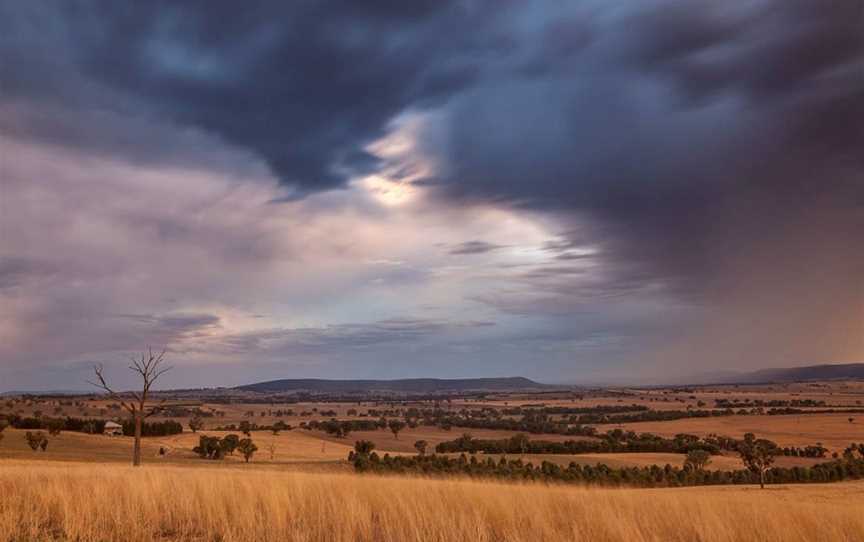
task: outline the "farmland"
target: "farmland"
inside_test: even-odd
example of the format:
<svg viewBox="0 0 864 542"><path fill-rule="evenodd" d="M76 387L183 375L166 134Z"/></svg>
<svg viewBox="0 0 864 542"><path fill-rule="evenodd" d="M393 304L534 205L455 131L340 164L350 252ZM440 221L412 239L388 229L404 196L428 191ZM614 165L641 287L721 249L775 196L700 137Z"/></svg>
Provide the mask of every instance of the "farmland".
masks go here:
<svg viewBox="0 0 864 542"><path fill-rule="evenodd" d="M744 386L716 386L700 388L592 389L550 393L494 393L419 400L409 396L371 399L297 398L246 394L209 402L180 393L162 395L163 408L152 421L177 421L185 432L143 439L144 458L164 463L201 462L193 451L200 435L222 437L247 424L259 449L253 461L280 465L317 464L346 469L345 459L357 439L374 442L377 452L399 455L415 454L415 442L426 441L429 451L466 433L479 440L509 439L521 431L489 428L505 423L512 424L544 412L545 425L528 425L524 431L531 439L552 442L578 441L599 442L606 431L621 430L671 439L682 433L704 438L717 434L738 439L749 432L785 447L825 446L827 457L841 451L851 443L864 441L864 415L844 413L813 413L830 408L856 410L864 397L864 389L859 382L838 382ZM37 422L65 417L122 421L126 416L114 401L97 396L61 397L28 396L0 401L0 415ZM47 460L125 462L128 458L131 440L64 430L52 438L47 450L36 457ZM605 463L611 466L682 465L684 454L649 451L634 453L586 453L574 456L519 456L537 462L545 460L566 466L571 460L581 464ZM27 459L35 456L24 440L24 430L9 428L0 444L0 458ZM625 421L611 424L593 423L575 432L566 412L593 412L598 408L601 418L612 416ZM332 419L369 425L375 430L352 430L347 436L323 430ZM734 451L722 451L712 459L712 468L730 470L742 468ZM760 415L766 405L806 404L794 414ZM778 457L777 466L811 466L817 458ZM694 417L664 421L631 421L633 416L650 417L653 412ZM406 419L398 434L389 431L387 419ZM202 422L199 435L190 431L189 424L194 416ZM742 406L731 410L715 406L729 403ZM274 424L283 424L284 431L269 431ZM694 413L709 414L698 418Z"/></svg>
<svg viewBox="0 0 864 542"><path fill-rule="evenodd" d="M778 454L772 467L808 469L830 460L854 442L864 442L864 416L846 412L817 413L828 408L858 409L864 389L853 383L824 383L808 389L790 385L680 389L596 389L549 393L502 393L419 399L411 396L346 400L332 397L294 398L246 395L209 402L174 393L160 394L161 409L148 422L171 423L182 432L142 438L143 469L128 468L133 438L93 433L91 421L126 420L115 401L98 396L56 397L41 396L9 397L0 402L0 415L13 424L0 434L0 487L8 497L0 505L0 540L38 540L50 535L59 540L270 540L276 534L285 540L657 540L855 540L864 529L850 497L864 491L860 480L833 484L771 485L762 493L750 478L740 478L744 465L735 449L715 449L706 466L705 480L734 480L710 475L725 472L737 479L736 486L670 487L684 484L685 452L627 450L651 434L662 447L678 442L735 442L749 432L792 450L824 445L821 458ZM584 443L589 448L580 453L472 453L470 464L460 452L440 454L457 473L395 468L402 476L389 474L387 457L413 460L422 441L428 454L452 442L486 443L507 442L519 438L542 444ZM204 437L220 440L246 432L257 448L247 463L240 452L219 454L219 460L207 460L194 451ZM369 441L383 462L374 464L376 474L356 472L355 442ZM110 505L117 491L122 507L96 521L81 520ZM633 484L645 485L658 469L666 473L659 489L626 489ZM472 466L500 464L507 480L496 480ZM47 435L46 449L30 449L26 435L35 431ZM48 430L60 420L69 418L86 430ZM796 405L794 414L766 414L769 405ZM343 511L337 524L322 519L336 509ZM544 465L543 472L519 470L526 464ZM591 452L592 446L612 446L615 451ZM597 423L572 423L586 414ZM656 413L674 419L648 422ZM122 506L142 510L142 514L127 514ZM86 486L89 498L75 495ZM23 513L24 522L7 520ZM493 428L514 425L526 430Z"/></svg>

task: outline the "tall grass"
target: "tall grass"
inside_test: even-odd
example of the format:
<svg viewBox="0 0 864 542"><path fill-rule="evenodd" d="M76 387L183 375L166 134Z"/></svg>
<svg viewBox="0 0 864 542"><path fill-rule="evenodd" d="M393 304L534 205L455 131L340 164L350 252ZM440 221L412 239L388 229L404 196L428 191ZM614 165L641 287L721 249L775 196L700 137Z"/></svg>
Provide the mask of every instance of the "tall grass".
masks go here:
<svg viewBox="0 0 864 542"><path fill-rule="evenodd" d="M864 541L864 509L859 498L864 485L838 484L831 486L788 487L765 491L737 488L700 488L653 490L613 490L535 485L510 485L490 482L371 477L348 474L318 474L237 468L207 469L172 467L132 467L52 463L0 462L0 541L58 540L95 541L205 540L210 541L541 541L564 540L607 541Z"/></svg>

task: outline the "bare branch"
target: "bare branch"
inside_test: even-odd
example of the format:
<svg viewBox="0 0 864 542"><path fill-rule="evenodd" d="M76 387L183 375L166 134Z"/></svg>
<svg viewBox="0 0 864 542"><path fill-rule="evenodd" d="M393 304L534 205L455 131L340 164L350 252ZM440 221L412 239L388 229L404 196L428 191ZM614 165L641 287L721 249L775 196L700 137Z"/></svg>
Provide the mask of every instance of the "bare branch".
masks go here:
<svg viewBox="0 0 864 542"><path fill-rule="evenodd" d="M162 410L164 407L165 402L166 404L167 399L162 399L159 403L158 405L152 407L151 406L149 412L143 417L148 418L156 414Z"/></svg>
<svg viewBox="0 0 864 542"><path fill-rule="evenodd" d="M88 381L89 384L102 389L111 397L120 402L121 406L131 413L135 414L135 407L127 403L120 394L114 391L107 383L103 375L104 367L100 364L93 367L99 382Z"/></svg>

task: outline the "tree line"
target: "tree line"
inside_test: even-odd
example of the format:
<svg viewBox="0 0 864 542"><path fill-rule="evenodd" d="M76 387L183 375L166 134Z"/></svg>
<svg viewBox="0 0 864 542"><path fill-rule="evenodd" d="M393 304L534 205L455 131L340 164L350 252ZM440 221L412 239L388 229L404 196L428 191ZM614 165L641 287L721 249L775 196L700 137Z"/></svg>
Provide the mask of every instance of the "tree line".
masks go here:
<svg viewBox="0 0 864 542"><path fill-rule="evenodd" d="M685 453L695 450L702 450L712 455L720 454L721 448L717 443L705 440L693 435L680 434L672 438L665 438L649 433L638 434L634 432L617 429L608 432L597 439L585 440L552 441L544 440L532 440L524 434L519 434L503 439L476 439L467 433L454 440L439 443L434 450L438 453L457 453L461 452L495 454L565 454L649 452L664 453Z"/></svg>
<svg viewBox="0 0 864 542"><path fill-rule="evenodd" d="M97 419L69 417L61 418L39 417L23 417L16 415L6 415L7 424L16 429L31 430L46 430L53 434L58 434L62 431L67 431L99 434L103 432L107 420ZM141 422L142 436L165 436L182 433L184 429L179 422L172 420ZM121 423L124 436L134 436L134 421L126 420Z"/></svg>
<svg viewBox="0 0 864 542"><path fill-rule="evenodd" d="M387 453L380 457L374 450L374 443L359 440L348 457L356 471L386 474L414 474L428 476L457 475L475 477L572 483L607 486L672 487L706 485L750 484L787 483L821 483L864 478L864 445L849 449L841 458L808 467L795 466L791 468L773 467L773 448L765 441L748 434L742 442L740 454L746 468L733 471L705 470L706 462L696 457L702 450L692 451L684 467L658 466L612 468L605 464L583 465L571 462L566 467L544 460L539 466L517 459L487 457L483 460L463 454L455 458L441 455L391 456Z"/></svg>
<svg viewBox="0 0 864 542"><path fill-rule="evenodd" d="M434 450L438 453L443 453L528 454L563 454L612 453L688 453L695 450L700 450L714 456L724 451L739 452L746 441L723 436L712 435L702 438L695 435L681 433L672 438L665 438L649 433L638 433L616 429L598 436L597 440L571 440L563 441L531 440L525 433L502 439L475 439L468 432L454 440L439 443ZM775 455L818 458L825 457L827 449L820 445L801 447L779 447L775 443L765 440Z"/></svg>
<svg viewBox="0 0 864 542"><path fill-rule="evenodd" d="M235 451L239 451L247 464L258 449L257 445L253 442L251 438L241 438L235 434L230 434L223 437L207 436L203 435L199 437L199 445L193 448L193 452L199 455L202 459L219 460L223 459L229 455L233 455Z"/></svg>

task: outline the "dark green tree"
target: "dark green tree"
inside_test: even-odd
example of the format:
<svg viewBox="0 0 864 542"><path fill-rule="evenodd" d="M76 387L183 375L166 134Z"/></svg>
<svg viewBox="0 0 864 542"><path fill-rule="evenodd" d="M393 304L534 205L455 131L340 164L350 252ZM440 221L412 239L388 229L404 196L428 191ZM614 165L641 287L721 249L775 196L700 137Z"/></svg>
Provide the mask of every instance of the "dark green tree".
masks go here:
<svg viewBox="0 0 864 542"><path fill-rule="evenodd" d="M188 423L189 428L193 433L197 433L197 431L204 429L204 424L203 420L199 415L195 415Z"/></svg>
<svg viewBox="0 0 864 542"><path fill-rule="evenodd" d="M25 439L28 445L34 452L41 448L43 452L47 450L48 440L46 436L40 431L32 432L28 431L25 435Z"/></svg>
<svg viewBox="0 0 864 542"><path fill-rule="evenodd" d="M419 440L414 443L414 447L418 452L421 456L425 455L427 449L429 444L426 440Z"/></svg>
<svg viewBox="0 0 864 542"><path fill-rule="evenodd" d="M53 418L48 420L46 424L49 434L53 436L57 436L61 434L62 430L65 429L65 423L63 419Z"/></svg>
<svg viewBox="0 0 864 542"><path fill-rule="evenodd" d="M354 451L349 454L349 461L353 462L356 471L361 472L368 470L371 466L371 458L375 445L372 441L361 440L355 442Z"/></svg>
<svg viewBox="0 0 864 542"><path fill-rule="evenodd" d="M199 438L199 445L192 450L201 457L207 459L222 459L225 454L225 449L223 444L223 440L216 437L201 435Z"/></svg>
<svg viewBox="0 0 864 542"><path fill-rule="evenodd" d="M369 455L375 448L375 442L365 440L355 441L354 449L357 454L362 455Z"/></svg>
<svg viewBox="0 0 864 542"><path fill-rule="evenodd" d="M239 445L240 439L238 435L234 434L227 435L221 440L220 445L224 453L228 455L232 455Z"/></svg>
<svg viewBox="0 0 864 542"><path fill-rule="evenodd" d="M398 441L398 435L404 428L406 424L402 421L397 419L391 419L388 423L389 428L394 435L394 436Z"/></svg>
<svg viewBox="0 0 864 542"><path fill-rule="evenodd" d="M279 420L273 424L271 428L273 435L278 435L281 431L286 430L290 428L284 421Z"/></svg>
<svg viewBox="0 0 864 542"><path fill-rule="evenodd" d="M684 464L684 469L692 471L703 471L711 462L710 455L707 451L699 449L688 451Z"/></svg>
<svg viewBox="0 0 864 542"><path fill-rule="evenodd" d="M527 451L530 443L530 439L524 434L520 433L511 437L511 446L516 449L519 449L520 454L524 455Z"/></svg>
<svg viewBox="0 0 864 542"><path fill-rule="evenodd" d="M764 489L766 474L771 467L778 452L776 444L769 440L763 439L756 439L754 434L748 432L738 447L738 451L741 459L747 469L759 475L760 481L760 488Z"/></svg>
<svg viewBox="0 0 864 542"><path fill-rule="evenodd" d="M256 451L258 451L258 448L250 438L240 439L237 449L242 453L246 463L248 463Z"/></svg>

